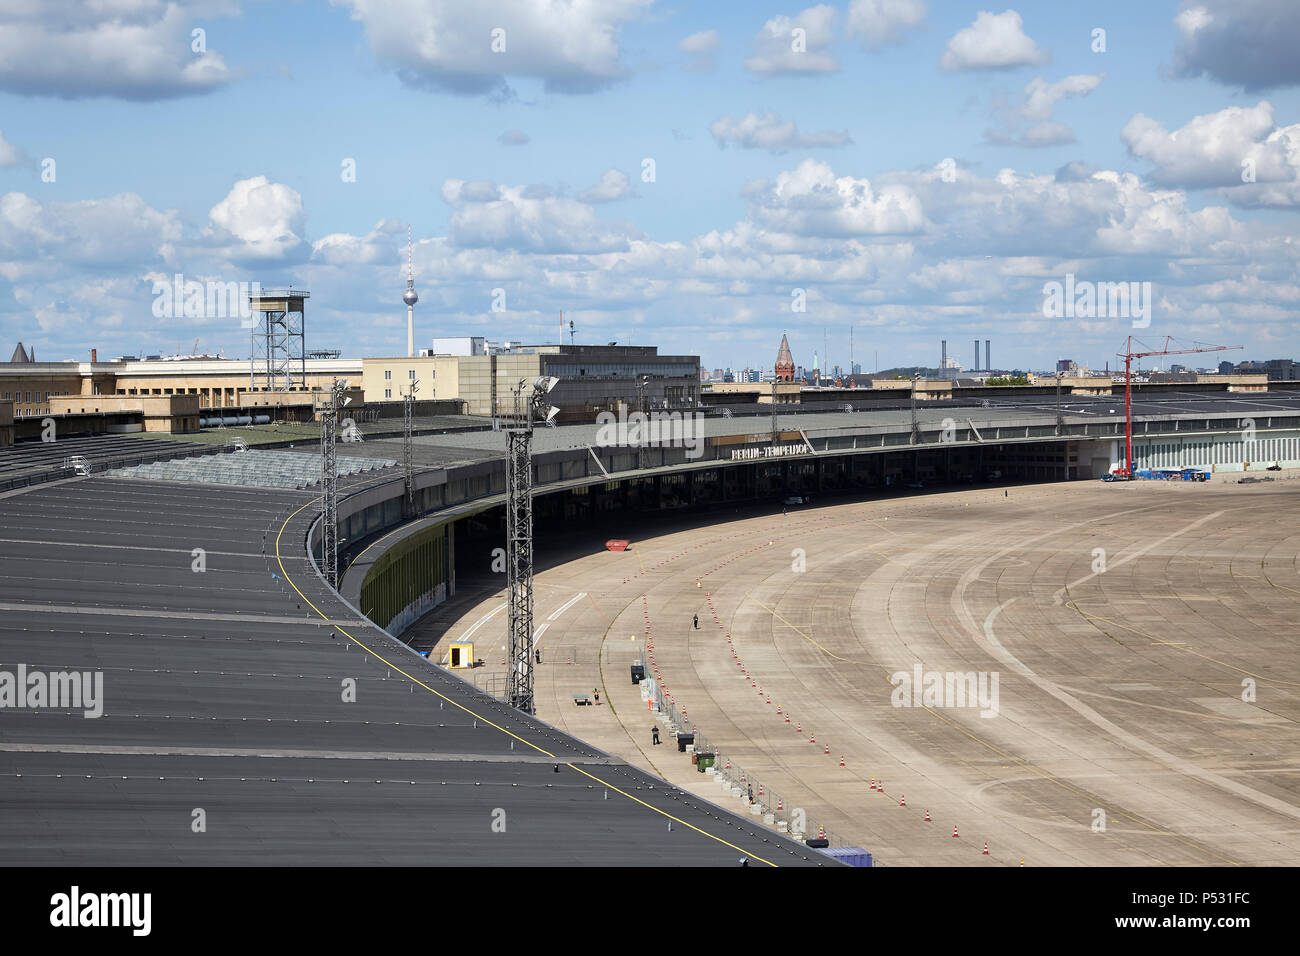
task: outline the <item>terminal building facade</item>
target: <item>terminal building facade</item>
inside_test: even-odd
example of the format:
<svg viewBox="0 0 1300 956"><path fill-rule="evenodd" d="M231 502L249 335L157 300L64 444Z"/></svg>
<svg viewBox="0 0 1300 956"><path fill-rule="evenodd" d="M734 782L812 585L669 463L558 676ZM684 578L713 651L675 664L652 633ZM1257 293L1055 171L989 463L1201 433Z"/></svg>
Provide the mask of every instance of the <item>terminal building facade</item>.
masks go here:
<svg viewBox="0 0 1300 956"><path fill-rule="evenodd" d="M366 403L401 401L410 381L419 381L419 397L462 400L465 414L489 417L510 412L513 391L521 381L549 375L560 380L549 401L561 409L560 420L592 420L602 411L637 410L643 393L646 409L697 408L700 396L700 358L695 355L660 355L656 346L514 345L481 351L458 350L458 354L363 358L362 381Z"/></svg>

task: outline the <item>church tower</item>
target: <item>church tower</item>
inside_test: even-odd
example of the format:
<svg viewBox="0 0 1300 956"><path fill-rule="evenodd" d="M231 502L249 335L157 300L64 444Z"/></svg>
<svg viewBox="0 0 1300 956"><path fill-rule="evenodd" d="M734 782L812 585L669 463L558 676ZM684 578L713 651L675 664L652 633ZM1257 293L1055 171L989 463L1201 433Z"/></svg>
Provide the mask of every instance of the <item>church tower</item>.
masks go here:
<svg viewBox="0 0 1300 956"><path fill-rule="evenodd" d="M784 331L775 365L775 375L776 381L789 383L794 381L795 367L790 351L786 335Z"/></svg>

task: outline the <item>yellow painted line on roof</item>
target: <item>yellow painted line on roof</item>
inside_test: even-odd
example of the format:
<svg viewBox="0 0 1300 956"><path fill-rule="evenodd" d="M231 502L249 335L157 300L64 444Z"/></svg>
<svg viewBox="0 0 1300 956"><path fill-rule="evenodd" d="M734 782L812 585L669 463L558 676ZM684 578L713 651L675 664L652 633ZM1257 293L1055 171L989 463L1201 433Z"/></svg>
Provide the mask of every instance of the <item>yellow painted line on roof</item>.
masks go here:
<svg viewBox="0 0 1300 956"><path fill-rule="evenodd" d="M445 702L553 760L558 760L554 754L444 695L390 661L357 639L341 626L335 624L331 625L360 648L373 656L390 668ZM603 779L566 760L565 766L597 782L611 790L664 817L746 855L750 859L773 867L777 865L642 800ZM315 606L297 586L284 565L280 545L282 535L290 522L303 510L316 502L313 498L286 518L276 536L275 547L277 563L284 578L304 602L323 619L329 620L328 616Z"/></svg>

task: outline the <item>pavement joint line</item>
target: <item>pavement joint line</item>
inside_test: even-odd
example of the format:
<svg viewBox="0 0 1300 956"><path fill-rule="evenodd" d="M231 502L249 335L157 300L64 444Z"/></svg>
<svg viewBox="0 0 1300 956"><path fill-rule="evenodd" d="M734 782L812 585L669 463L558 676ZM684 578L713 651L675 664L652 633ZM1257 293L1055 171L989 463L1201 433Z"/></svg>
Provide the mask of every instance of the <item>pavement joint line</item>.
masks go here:
<svg viewBox="0 0 1300 956"><path fill-rule="evenodd" d="M20 602L0 602L0 611L11 611L25 613L39 612L61 614L120 616L147 618L220 621L278 624L301 624L315 626L337 626L341 624L360 627L364 622L347 619L331 619L321 614L322 620L285 616L214 613L192 613L173 611L124 608L97 607L93 608L70 605L43 605Z"/></svg>
<svg viewBox="0 0 1300 956"><path fill-rule="evenodd" d="M1177 530L1157 540L1134 551L1130 551L1115 561L1109 562L1103 571L1095 571L1063 586L1053 594L1053 604L1061 605L1063 595L1068 595L1071 589L1087 582L1117 567L1128 563L1144 555L1155 548L1197 527L1222 515L1224 511L1220 510L1204 516Z"/></svg>
<svg viewBox="0 0 1300 956"><path fill-rule="evenodd" d="M642 756L646 762L659 777L667 782L668 778L658 767L641 745L628 725L618 713L614 706L613 699L607 692L606 697L611 713L632 744ZM597 656L598 672L600 676L601 686L605 686L603 669L604 659L604 650L610 631L614 625L614 621L606 617L596 604L594 598L588 593L589 599L605 623L605 627L598 650ZM624 606L624 612L635 603L635 597ZM557 708L561 713L563 709Z"/></svg>
<svg viewBox="0 0 1300 956"><path fill-rule="evenodd" d="M336 629L359 647L434 695L490 726L549 757L554 761L559 758L528 740L519 736L441 693L386 659L338 625L333 624ZM671 820L767 865L775 867L777 864L751 853L717 836L691 824L630 794L613 784L591 774L570 762L566 761L567 767L592 779L625 797ZM314 499L303 504L286 518L276 534L275 549L277 562L286 581L321 618L328 620L328 616L321 612L299 588L284 566L280 545L281 538L289 523L301 512L315 503Z"/></svg>
<svg viewBox="0 0 1300 956"><path fill-rule="evenodd" d="M1164 836L1166 836L1190 846L1233 866L1240 866L1238 862L1221 856L1213 851L1168 829L1150 824L1128 813L1112 807L1111 813L1121 816ZM998 643L992 634L991 623L1000 611L1017 599L1013 598L993 609L985 620L986 639L992 638L992 643L1001 650L1010 659L1005 662L1011 663L1025 676L1045 690L1050 691L1031 669L1021 663ZM1175 772L1181 772L1156 755L1164 753L1160 749L1150 744L1133 734L1125 734L1143 745L1138 749L1146 749L1149 756L1156 758L1169 769ZM1086 707L1081 702L1061 700L1066 704L1082 714L1081 708ZM1073 790L1069 785L1051 775L1044 772L1045 777L1063 787ZM1038 770L1027 764L1023 764L1027 769ZM1022 763L1012 756L1013 762ZM1107 723L1106 718L1099 718ZM1065 697L1070 696L1062 691ZM1082 791L1074 791L1082 795ZM1240 789L1250 789L1244 787Z"/></svg>
<svg viewBox="0 0 1300 956"><path fill-rule="evenodd" d="M0 543L38 545L44 547L57 547L88 548L186 554L192 554L191 549L181 548L150 547L142 545L113 545L74 541L39 540L8 538L0 538ZM247 558L259 558L263 556L259 553L247 552L231 552L207 550L206 555L211 555Z"/></svg>
<svg viewBox="0 0 1300 956"><path fill-rule="evenodd" d="M1111 619L1091 614L1079 608L1076 602L1068 601L1063 605L1074 611L1089 622L1100 621L1129 631L1152 640L1152 646L1169 646L1263 682L1283 686L1300 687L1300 682L1284 680L1260 675L1237 666L1186 647L1184 642L1155 641L1155 635Z"/></svg>
<svg viewBox="0 0 1300 956"><path fill-rule="evenodd" d="M173 756L317 759L375 760L430 762L479 762L496 763L519 762L544 764L553 763L552 759L538 755L463 753L436 753L389 751L334 751L285 748L165 747L118 745L13 743L0 742L0 752L15 753L54 753L123 756ZM587 758L586 763L605 766L626 766L619 758Z"/></svg>
<svg viewBox="0 0 1300 956"><path fill-rule="evenodd" d="M1067 783L1058 777L1019 758L1006 753L940 714L931 711L932 715L949 723L971 738L1016 764L1079 796L1089 798L1089 794ZM1223 857L1211 850L1174 832L1151 824L1112 805L1109 812L1120 816L1163 836L1168 836L1175 840L1217 859L1235 866L1241 864ZM977 578L984 568L1001 554L1008 554L1019 549L1015 547L1008 547L979 563L965 573L953 593L954 610L957 603L961 603L961 610L965 610L964 590L968 581ZM986 620L984 625L986 636L991 636L991 620L1004 607L1011 602L1005 602L993 610ZM1108 520L1146 509L1144 507L1117 512L1104 517ZM975 632L973 618L966 625L973 636ZM1059 534L1070 529L1071 525L1063 529L1056 529L1053 533ZM1034 674L1024 665L1019 663L1019 668ZM1003 649L1004 654L1011 654ZM1079 707L1084 706L1076 701ZM967 609L966 616L970 616Z"/></svg>
<svg viewBox="0 0 1300 956"><path fill-rule="evenodd" d="M1096 802L1091 795L1074 787L1044 770L1016 756L1002 750L930 707L923 707L930 715L939 719L977 743L981 744L1012 763L1077 795ZM1123 811L1112 807L1111 812L1158 834L1172 838L1231 865L1241 865L1236 862L1220 856L1212 851L1173 832L1146 822ZM845 663L867 664L870 662L854 661L840 657L827 649L757 599L747 590L746 595L801 636L830 656ZM900 562L894 562L886 556L881 554L885 560L899 565L907 573L915 575L911 568ZM997 556L996 552L984 562L986 564ZM1001 554L1015 549L1002 549ZM1201 521L1222 513L1217 512Z"/></svg>

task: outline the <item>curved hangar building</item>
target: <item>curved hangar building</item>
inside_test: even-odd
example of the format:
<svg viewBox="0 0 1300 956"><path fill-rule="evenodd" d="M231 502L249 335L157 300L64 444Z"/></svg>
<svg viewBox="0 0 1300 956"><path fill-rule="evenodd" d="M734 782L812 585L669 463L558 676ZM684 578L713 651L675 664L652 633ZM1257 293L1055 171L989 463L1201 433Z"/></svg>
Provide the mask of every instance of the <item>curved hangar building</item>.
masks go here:
<svg viewBox="0 0 1300 956"><path fill-rule="evenodd" d="M488 430L417 436L414 513L407 513L400 436L339 445L342 472L338 522L342 579L337 593L316 572L321 531L319 487L300 479L319 459L297 450L298 465L247 451L102 472L90 461L89 476L22 486L0 495L4 525L0 734L0 854L16 864L491 864L830 865L837 859L806 844L824 829L799 829L766 798L716 803L502 703L494 694L420 654L403 639L420 618L457 599L458 576L481 574L501 543L505 435ZM1080 480L1113 468L1124 436L1110 400L1073 401L1061 415L1044 406L897 408L743 416L716 409L662 447L628 447L591 424L538 429L534 448L538 543L550 529L622 515L630 528L649 512L703 512L765 501L889 494L905 483ZM1236 467L1241 415L1253 411L1257 435L1288 468L1300 465L1300 401L1190 397L1136 407L1137 452L1155 462Z"/></svg>

